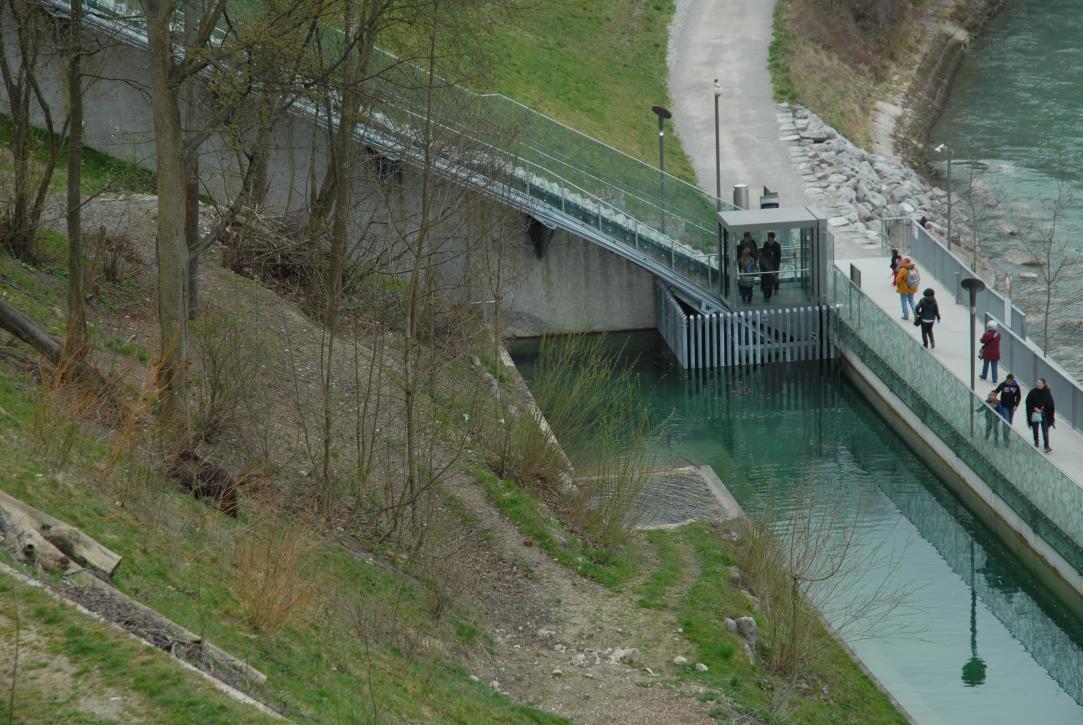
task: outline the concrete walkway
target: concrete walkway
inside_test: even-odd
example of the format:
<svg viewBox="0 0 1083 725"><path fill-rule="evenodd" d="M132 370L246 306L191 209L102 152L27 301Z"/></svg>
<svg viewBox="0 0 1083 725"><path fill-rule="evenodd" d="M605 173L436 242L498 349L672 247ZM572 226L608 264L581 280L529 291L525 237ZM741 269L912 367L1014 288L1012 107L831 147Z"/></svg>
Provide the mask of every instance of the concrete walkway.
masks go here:
<svg viewBox="0 0 1083 725"><path fill-rule="evenodd" d="M701 187L713 194L716 190L713 79L721 79L720 116L720 137L723 199L730 201L734 184L740 182L750 185L751 205L756 208L764 185L781 194L782 206L808 205L801 178L792 160L790 144L782 140L779 114L792 121L791 113L773 102L771 81L767 66L768 48L771 41L774 0L679 0L669 39L669 87L673 102L673 120L683 145L691 160Z"/></svg>
<svg viewBox="0 0 1083 725"><path fill-rule="evenodd" d="M969 387L970 373L969 307L954 303L954 293L949 287L922 270L921 290L931 287L935 292L942 319L934 328L936 348L920 352L931 355ZM877 257L837 261L837 266L848 274L851 262L862 272L862 291L903 328L912 337L920 341L920 328L914 326L912 321L902 321L900 301L893 284L889 284L889 257ZM1050 430L1050 442L1053 452L1047 455L1066 474L1083 488L1083 435L1064 419L1058 416L1057 426ZM1022 405L1015 415L1014 428L1032 443L1032 436ZM996 386L977 377L976 392L983 397ZM1010 370L1001 365L998 375L1001 381ZM984 330L979 319L978 336ZM1057 390L1053 389L1053 395L1056 402ZM1027 388L1021 384L1025 396ZM921 296L915 294L915 303Z"/></svg>

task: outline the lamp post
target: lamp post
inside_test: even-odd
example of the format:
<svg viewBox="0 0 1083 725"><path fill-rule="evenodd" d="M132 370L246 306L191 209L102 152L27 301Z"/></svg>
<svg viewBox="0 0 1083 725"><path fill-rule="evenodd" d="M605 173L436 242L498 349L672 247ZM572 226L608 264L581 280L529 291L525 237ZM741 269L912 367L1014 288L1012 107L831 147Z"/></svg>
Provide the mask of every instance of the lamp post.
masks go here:
<svg viewBox="0 0 1083 725"><path fill-rule="evenodd" d="M720 81L717 77L714 81L714 105L715 139L716 193L716 216L722 211L721 191L720 150L719 100L721 93ZM720 270L722 266L722 256L723 234L721 219L716 219L717 225L717 247ZM726 283L722 283L723 289Z"/></svg>
<svg viewBox="0 0 1083 725"><path fill-rule="evenodd" d="M969 292L970 326L970 387L973 393L976 385L976 303L978 293L985 289L985 284L982 280L973 277L969 277L961 280L960 285Z"/></svg>
<svg viewBox="0 0 1083 725"><path fill-rule="evenodd" d="M942 143L933 149L938 153L942 154L946 152L948 154L947 165L947 203L948 207L947 216L947 243L949 251L952 245L952 169L954 154L953 150L948 144Z"/></svg>
<svg viewBox="0 0 1083 725"><path fill-rule="evenodd" d="M971 593L970 612L971 658L962 666L962 680L965 686L972 687L983 685L986 679L987 665L977 654L976 590L975 585L975 544L972 538L970 545L970 585Z"/></svg>
<svg viewBox="0 0 1083 725"><path fill-rule="evenodd" d="M665 236L665 220L664 197L665 178L664 161L664 138L665 136L664 125L665 120L672 117L672 113L667 109L659 105L654 105L651 110L658 116L659 156L660 207L660 232ZM672 242L671 245L671 269L674 264L674 250Z"/></svg>
<svg viewBox="0 0 1083 725"><path fill-rule="evenodd" d="M720 136L719 113L719 100L721 93L721 88L719 78L714 79L714 111L715 133L716 198L716 210L721 212L721 184L720 161Z"/></svg>

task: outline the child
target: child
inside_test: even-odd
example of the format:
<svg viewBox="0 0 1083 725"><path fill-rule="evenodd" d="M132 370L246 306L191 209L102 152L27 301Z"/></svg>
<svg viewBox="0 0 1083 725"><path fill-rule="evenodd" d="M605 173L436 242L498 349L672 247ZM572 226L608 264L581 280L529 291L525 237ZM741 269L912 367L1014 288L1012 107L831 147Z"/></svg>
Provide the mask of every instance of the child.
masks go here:
<svg viewBox="0 0 1083 725"><path fill-rule="evenodd" d="M902 256L897 248L893 248L890 264L891 272L891 285L894 286L895 284L898 268L902 258Z"/></svg>

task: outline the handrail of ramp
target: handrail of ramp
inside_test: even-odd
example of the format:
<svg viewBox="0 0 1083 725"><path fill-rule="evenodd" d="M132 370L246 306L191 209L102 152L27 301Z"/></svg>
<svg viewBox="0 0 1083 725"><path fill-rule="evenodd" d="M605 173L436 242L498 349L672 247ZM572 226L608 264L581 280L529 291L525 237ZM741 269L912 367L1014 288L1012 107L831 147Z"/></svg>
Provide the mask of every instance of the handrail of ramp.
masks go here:
<svg viewBox="0 0 1083 725"><path fill-rule="evenodd" d="M440 119L439 127L465 137L474 148L485 152L479 158L444 158L435 170L455 182L468 184L555 227L583 236L646 268L672 285L683 297L705 312L725 309L715 284L719 277L716 209L733 207L687 183L500 94L477 94L449 82L440 82L440 94L458 104L456 117ZM386 73L373 73L374 96L383 99L357 131L362 142L391 157L417 162L419 157L415 141L422 123L433 123L422 102L411 94L429 85L427 71L379 50L376 59ZM138 10L113 0L86 0L86 21L140 47L147 47L145 23ZM490 127L497 122L515 129L514 140L506 144L479 138L476 129ZM301 98L291 108L326 126L328 113ZM41 4L63 14L71 10L66 0L38 0ZM211 42L226 43L227 34L219 31Z"/></svg>
<svg viewBox="0 0 1083 725"><path fill-rule="evenodd" d="M1083 573L1083 488L1052 460L1031 445L1025 436L985 405L983 401L937 359L925 353L919 342L835 267L830 287L839 312L843 347L860 360L1000 497L1007 505L1076 570Z"/></svg>

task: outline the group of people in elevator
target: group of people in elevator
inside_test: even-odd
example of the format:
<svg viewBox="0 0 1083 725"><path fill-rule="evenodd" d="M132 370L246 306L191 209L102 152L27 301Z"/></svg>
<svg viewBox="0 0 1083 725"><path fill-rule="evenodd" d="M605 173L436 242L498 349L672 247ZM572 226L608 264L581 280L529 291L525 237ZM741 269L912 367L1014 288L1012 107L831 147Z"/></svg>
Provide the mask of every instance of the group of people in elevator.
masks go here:
<svg viewBox="0 0 1083 725"><path fill-rule="evenodd" d="M1024 400L1020 386L1012 374L1006 375L1005 380L998 384L998 370L1001 353L1000 347L1002 335L995 320L989 320L979 340L978 356L982 361L981 373L978 377L983 381L990 380L995 386L975 411L984 414L986 440L993 439L995 446L1008 444L1010 432L1007 428L1013 425L1015 415L1021 404L1026 415L1026 423L1031 429L1035 448L1041 445L1046 453L1052 452L1049 439L1049 429L1055 427L1055 405L1051 389L1044 378L1038 378ZM915 306L914 297L920 286L920 273L914 261L893 248L891 262L891 283L900 297L902 319L907 320L912 311L915 325L920 327L924 348L936 348L933 326L942 320L934 290L926 287L920 300Z"/></svg>
<svg viewBox="0 0 1083 725"><path fill-rule="evenodd" d="M759 247L750 232L745 232L737 248L737 288L743 302L750 305L753 301L756 281L759 281L764 303L769 302L771 298L779 289L779 274L782 258L782 249L775 232L768 232L762 247Z"/></svg>

